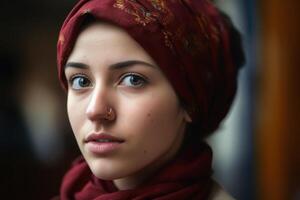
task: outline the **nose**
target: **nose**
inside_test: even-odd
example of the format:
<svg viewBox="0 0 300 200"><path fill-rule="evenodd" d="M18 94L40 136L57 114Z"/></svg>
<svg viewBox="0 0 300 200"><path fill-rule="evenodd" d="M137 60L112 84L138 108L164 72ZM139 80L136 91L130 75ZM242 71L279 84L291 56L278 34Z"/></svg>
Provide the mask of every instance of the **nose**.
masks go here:
<svg viewBox="0 0 300 200"><path fill-rule="evenodd" d="M115 111L110 103L111 101L107 90L98 88L95 88L92 93L86 109L86 114L89 120L94 121L107 121L105 122L113 121L116 119L116 115Z"/></svg>

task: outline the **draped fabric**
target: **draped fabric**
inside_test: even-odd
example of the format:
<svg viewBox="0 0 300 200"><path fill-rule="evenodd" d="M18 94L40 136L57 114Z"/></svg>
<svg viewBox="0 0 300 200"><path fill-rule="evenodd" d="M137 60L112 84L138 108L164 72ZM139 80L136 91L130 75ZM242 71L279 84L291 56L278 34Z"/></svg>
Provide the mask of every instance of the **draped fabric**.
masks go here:
<svg viewBox="0 0 300 200"><path fill-rule="evenodd" d="M67 89L66 79L64 73L64 66L66 62L84 22L91 17L96 20L109 22L118 26L126 30L131 37L137 41L156 62L173 86L181 101L192 118L194 127L198 135L205 136L214 131L218 126L227 113L232 102L236 91L236 80L238 69L243 63L243 54L238 37L236 42L233 38L239 35L232 25L230 20L226 17L208 0L81 0L75 6L66 19L61 29L57 47L57 56L59 77L63 87Z"/></svg>
<svg viewBox="0 0 300 200"><path fill-rule="evenodd" d="M204 142L197 145L189 145L179 152L177 159L172 161L158 171L155 175L150 178L142 185L135 189L125 190L117 190L112 181L106 181L98 179L93 175L84 159L82 157L76 160L71 168L64 177L61 189L60 198L62 200L144 200L148 199L159 200L201 200L207 199L210 194L212 185L211 174L212 151Z"/></svg>

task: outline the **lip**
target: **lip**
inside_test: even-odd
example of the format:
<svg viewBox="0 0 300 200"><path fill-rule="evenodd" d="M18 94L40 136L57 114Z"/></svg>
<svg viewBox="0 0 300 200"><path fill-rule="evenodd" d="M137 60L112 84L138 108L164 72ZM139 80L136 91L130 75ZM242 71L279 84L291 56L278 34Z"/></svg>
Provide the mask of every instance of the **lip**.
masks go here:
<svg viewBox="0 0 300 200"><path fill-rule="evenodd" d="M125 141L125 140L113 136L109 134L103 133L93 133L89 135L88 136L84 141L85 144L88 151L94 154L99 155L103 155L111 153L121 147L122 143L126 142Z"/></svg>

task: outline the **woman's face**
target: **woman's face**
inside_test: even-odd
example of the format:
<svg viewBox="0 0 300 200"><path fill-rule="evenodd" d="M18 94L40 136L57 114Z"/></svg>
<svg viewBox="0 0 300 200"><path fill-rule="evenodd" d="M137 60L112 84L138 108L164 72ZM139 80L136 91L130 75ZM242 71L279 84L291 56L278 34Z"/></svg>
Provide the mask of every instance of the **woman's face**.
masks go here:
<svg viewBox="0 0 300 200"><path fill-rule="evenodd" d="M65 74L68 81L68 97L67 106L69 119L80 149L93 173L99 178L106 180L113 180L118 188L134 187L156 169L172 158L180 147L183 137L186 121L189 121L189 117L181 106L172 87L157 65L138 43L133 40L126 32L115 26L103 23L93 23L83 30L79 35L65 68Z"/></svg>

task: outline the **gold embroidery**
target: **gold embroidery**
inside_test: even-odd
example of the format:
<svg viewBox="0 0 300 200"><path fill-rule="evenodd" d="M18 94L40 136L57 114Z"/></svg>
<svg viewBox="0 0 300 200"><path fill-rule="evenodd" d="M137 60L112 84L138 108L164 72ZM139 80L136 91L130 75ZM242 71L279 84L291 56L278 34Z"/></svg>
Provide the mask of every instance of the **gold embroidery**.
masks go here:
<svg viewBox="0 0 300 200"><path fill-rule="evenodd" d="M113 6L116 8L118 8L135 17L135 20L136 22L145 26L149 23L155 21L155 19L150 12L148 12L140 5L134 0L116 0L116 1Z"/></svg>
<svg viewBox="0 0 300 200"><path fill-rule="evenodd" d="M174 53L175 52L174 48L173 43L172 44L170 37L171 39L172 35L170 32L166 31L162 31L163 35L164 35L165 45Z"/></svg>
<svg viewBox="0 0 300 200"><path fill-rule="evenodd" d="M167 0L147 0L151 5L154 8L149 11L135 0L116 0L113 6L116 8L120 9L133 16L135 21L139 24L145 26L150 23L154 22L158 20L161 24L165 26L169 24L175 16L173 14L167 6L166 3ZM165 43L166 46L173 52L174 52L174 48L172 42L171 43L172 33L162 30L162 33L164 37Z"/></svg>
<svg viewBox="0 0 300 200"><path fill-rule="evenodd" d="M158 17L164 25L168 24L171 20L173 16L169 9L167 7L165 3L165 0L147 0L150 2L154 9L154 11L149 11L135 0L116 0L116 1L113 6L116 8L118 8L135 17L136 18L134 18L136 22L145 26L150 23L156 21Z"/></svg>
<svg viewBox="0 0 300 200"><path fill-rule="evenodd" d="M169 24L174 17L173 13L171 12L167 6L165 1L163 0L150 0L151 3L154 8L161 13L162 13L165 15L161 17L162 22L161 20L161 22L164 26L165 25ZM159 13L155 14L158 15L159 15Z"/></svg>
<svg viewBox="0 0 300 200"><path fill-rule="evenodd" d="M182 24L178 24L173 33L162 28L162 33L164 38L165 44L174 54L175 52L175 48L174 43L179 42L182 47L188 52L192 55L196 55L200 51L205 51L209 46L208 42L211 40L218 41L219 39L219 35L218 28L210 23L208 17L201 13L197 13L196 19L198 25L198 29L205 39L199 37L195 34L188 30L186 30L186 26ZM168 1L170 4L175 2L172 0L144 0L147 2L153 7L150 11L145 8L142 4L135 0L115 0L114 7L120 9L129 14L133 16L135 21L139 24L145 26L153 22L158 21L164 26L168 26L174 18L174 15L168 7L166 3ZM190 4L190 0L184 0L189 4Z"/></svg>

